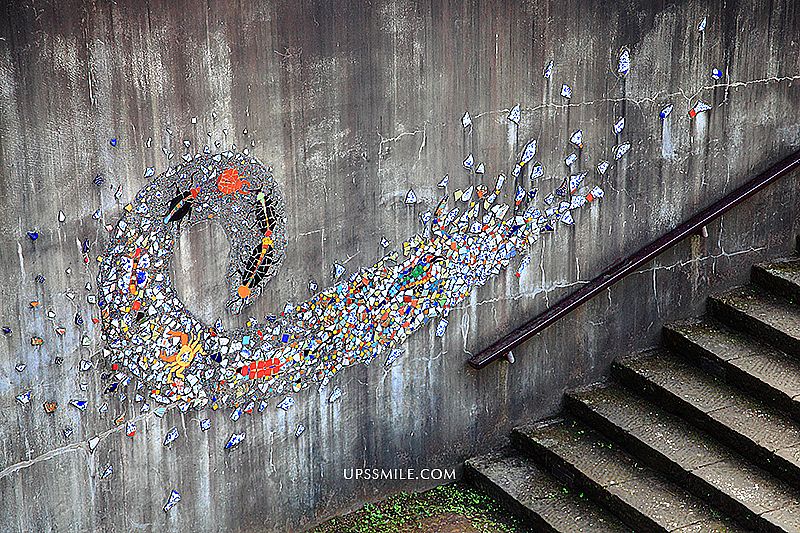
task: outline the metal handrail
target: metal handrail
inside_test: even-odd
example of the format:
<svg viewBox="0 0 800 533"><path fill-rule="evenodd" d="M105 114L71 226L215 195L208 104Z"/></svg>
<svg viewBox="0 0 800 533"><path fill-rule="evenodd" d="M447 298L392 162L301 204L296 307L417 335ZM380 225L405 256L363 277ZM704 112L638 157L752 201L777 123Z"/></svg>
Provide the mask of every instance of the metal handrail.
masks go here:
<svg viewBox="0 0 800 533"><path fill-rule="evenodd" d="M777 163L667 233L630 255L618 260L601 274L530 321L500 339L468 360L469 365L476 369L483 368L492 362L505 357L509 352L523 343L601 292L690 235L695 234L710 222L785 175L800 167L800 150Z"/></svg>

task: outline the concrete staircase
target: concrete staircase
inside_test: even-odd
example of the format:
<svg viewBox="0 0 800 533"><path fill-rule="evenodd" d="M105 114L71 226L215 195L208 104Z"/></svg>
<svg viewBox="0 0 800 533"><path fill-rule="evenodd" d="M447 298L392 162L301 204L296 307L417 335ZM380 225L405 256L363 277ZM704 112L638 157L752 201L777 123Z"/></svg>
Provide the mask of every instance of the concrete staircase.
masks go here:
<svg viewBox="0 0 800 533"><path fill-rule="evenodd" d="M751 284L708 299L708 315L664 328L662 347L613 362L612 381L566 394L564 417L513 430L509 448L467 461L466 475L528 520L533 531L635 531L640 532L775 531L800 532L800 256L753 266Z"/></svg>

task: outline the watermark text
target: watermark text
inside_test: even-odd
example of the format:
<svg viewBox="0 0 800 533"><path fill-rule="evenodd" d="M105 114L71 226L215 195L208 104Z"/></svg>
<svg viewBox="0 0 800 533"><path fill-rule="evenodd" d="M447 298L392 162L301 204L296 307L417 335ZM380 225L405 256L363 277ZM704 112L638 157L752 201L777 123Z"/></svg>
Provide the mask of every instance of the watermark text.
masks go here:
<svg viewBox="0 0 800 533"><path fill-rule="evenodd" d="M423 480L450 481L456 479L456 473L455 469L426 468L420 469L415 469L411 468L405 469L350 468L343 470L344 478L348 480Z"/></svg>

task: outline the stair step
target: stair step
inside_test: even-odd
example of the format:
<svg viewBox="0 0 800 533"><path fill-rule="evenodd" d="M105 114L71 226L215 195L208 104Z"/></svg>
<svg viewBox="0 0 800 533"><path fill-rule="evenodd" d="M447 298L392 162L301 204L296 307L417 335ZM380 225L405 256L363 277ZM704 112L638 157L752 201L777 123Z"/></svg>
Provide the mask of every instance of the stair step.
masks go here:
<svg viewBox="0 0 800 533"><path fill-rule="evenodd" d="M629 526L642 531L673 531L685 528L698 528L702 531L733 531L737 529L732 523L721 520L708 505L679 487L666 480L649 468L639 464L615 445L587 426L577 421L567 420L543 425L529 426L515 429L511 438L520 449L525 449L534 457L540 458L560 478L575 489L585 492L621 517Z"/></svg>
<svg viewBox="0 0 800 533"><path fill-rule="evenodd" d="M708 297L708 306L710 314L733 326L744 330L772 344L776 347L793 355L800 355L800 307L788 300L752 285L738 287L720 295Z"/></svg>
<svg viewBox="0 0 800 533"><path fill-rule="evenodd" d="M752 270L751 275L751 279L756 283L779 295L784 296L796 302L800 302L800 257L791 257L793 258L780 259L755 265Z"/></svg>
<svg viewBox="0 0 800 533"><path fill-rule="evenodd" d="M800 509L800 493L784 482L753 466L709 436L687 422L615 384L569 393L566 398L566 407L571 411L623 445L642 461L667 474L679 484L756 531L800 531L800 513L794 511ZM724 397L713 395L708 403L720 402Z"/></svg>
<svg viewBox="0 0 800 533"><path fill-rule="evenodd" d="M740 390L727 384L665 350L657 350L646 355L639 354L635 357L617 359L612 366L612 371L623 384L649 397L655 402L695 423L758 464L796 486L800 486L800 425L785 414L748 396Z"/></svg>
<svg viewBox="0 0 800 533"><path fill-rule="evenodd" d="M796 419L800 419L800 361L785 353L748 335L729 328L710 317L706 317L665 326L663 332L664 342L679 354L696 361L703 370L713 373L727 382L753 392L756 396L785 410Z"/></svg>
<svg viewBox="0 0 800 533"><path fill-rule="evenodd" d="M536 466L530 458L511 450L504 450L468 460L465 464L467 475L480 486L519 515L524 517L535 527L535 531L613 533L630 532L630 528L625 526L601 507L569 490Z"/></svg>

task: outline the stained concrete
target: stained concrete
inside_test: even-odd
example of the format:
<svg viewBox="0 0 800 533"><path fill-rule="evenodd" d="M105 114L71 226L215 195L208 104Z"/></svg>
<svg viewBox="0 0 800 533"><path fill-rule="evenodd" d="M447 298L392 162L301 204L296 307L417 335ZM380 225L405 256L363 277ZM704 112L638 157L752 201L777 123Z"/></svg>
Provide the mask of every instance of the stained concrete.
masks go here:
<svg viewBox="0 0 800 533"><path fill-rule="evenodd" d="M0 12L0 319L15 331L0 339L0 469L0 528L11 531L297 530L391 492L430 486L430 481L355 482L343 479L344 467L451 467L502 442L511 427L556 411L564 389L602 378L614 356L656 342L661 323L701 311L706 293L747 280L748 264L789 251L798 228L798 176L788 177L708 227L709 238L692 237L518 350L515 365L498 364L478 373L466 368L464 359L595 275L619 256L632 252L778 159L800 148L800 9L793 0L705 2L502 1L319 1L282 2L7 2ZM132 441L118 431L104 437L93 455L84 441L113 426L117 406L102 417L99 371L77 372L78 360L91 357L100 365L100 340L83 284L94 281L95 262L123 205L144 185L143 168L165 169L184 153L182 139L248 147L272 166L286 198L289 239L285 264L250 314L260 317L306 297L309 277L327 285L334 261L355 268L378 259L382 235L395 244L419 230L418 216L439 199L435 184L449 172L452 190L469 184L459 165L468 151L487 164L487 176L506 171L528 136L539 138L547 188L560 182L569 133L581 127L586 135L581 165L588 169L617 144L610 127L619 115L627 119L621 139L632 141L632 151L601 180L607 197L578 216L576 224L534 244L532 265L519 279L507 272L477 291L453 317L443 340L427 329L413 336L404 355L389 372L379 364L346 370L336 380L346 395L334 405L322 401L330 391L305 391L288 413L271 409L233 424L225 413L213 412L210 432L199 432L196 412L146 419ZM176 265L181 296L204 317L222 314L219 276L227 259L224 238L199 227L182 239ZM614 74L619 50L629 46L634 67L624 81ZM524 111L519 135L510 134L504 116L517 101ZM234 454L221 448L233 428L246 429L248 439ZM691 121L685 113L698 97L715 107ZM50 307L69 331L59 338L44 313ZM166 515L161 508L173 487L185 498ZM33 387L33 406L20 408L13 396ZM169 450L160 442L173 425L182 435ZM66 403L83 395L92 401L83 415ZM76 239L92 241L88 271ZM468 109L475 127L466 134L458 121ZM569 106L558 94L563 81L574 88ZM411 208L402 202L412 186L421 202ZM657 112L671 101L676 110L662 123ZM40 405L51 398L61 405L52 417ZM112 478L98 479L105 462L115 465ZM548 60L556 60L552 80L541 77ZM77 309L86 320L82 330L72 324ZM300 439L291 435L299 422L309 428ZM717 83L709 77L714 66L727 75ZM91 183L98 172L108 179L102 188ZM88 333L92 345L80 347L81 330ZM33 334L44 338L43 347L30 347ZM60 432L67 423L75 429L68 440ZM35 228L41 235L34 243L24 235ZM707 15L708 28L701 34L696 25ZM103 208L102 221L90 218L96 208ZM43 301L37 312L28 307L34 298Z"/></svg>

